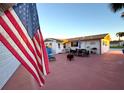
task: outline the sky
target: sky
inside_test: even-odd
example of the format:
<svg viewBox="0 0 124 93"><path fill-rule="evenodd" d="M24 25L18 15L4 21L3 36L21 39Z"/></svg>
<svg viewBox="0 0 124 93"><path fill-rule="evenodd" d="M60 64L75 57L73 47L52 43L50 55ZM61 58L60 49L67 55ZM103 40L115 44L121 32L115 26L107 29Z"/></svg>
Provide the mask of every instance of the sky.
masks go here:
<svg viewBox="0 0 124 93"><path fill-rule="evenodd" d="M119 38L116 37L116 33L119 32L124 32L124 18L123 20L120 16L122 11L115 13L112 12L108 3L72 3L74 4L68 3L50 3L52 4L48 3L46 4L44 3L38 3L37 5L39 20L41 29L44 39L47 38L54 38L61 39L77 37L84 36L94 35L108 33L111 35L111 39L114 40ZM122 39L124 39L123 37Z"/></svg>

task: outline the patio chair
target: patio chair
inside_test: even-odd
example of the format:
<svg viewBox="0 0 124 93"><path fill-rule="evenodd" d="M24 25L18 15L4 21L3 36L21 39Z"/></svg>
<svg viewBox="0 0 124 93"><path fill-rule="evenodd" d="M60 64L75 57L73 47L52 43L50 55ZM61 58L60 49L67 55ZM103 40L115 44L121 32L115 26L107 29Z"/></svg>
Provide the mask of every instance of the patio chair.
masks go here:
<svg viewBox="0 0 124 93"><path fill-rule="evenodd" d="M88 57L90 55L89 51L85 49L84 51L83 49L83 55L84 57Z"/></svg>
<svg viewBox="0 0 124 93"><path fill-rule="evenodd" d="M78 56L82 56L84 54L84 50L82 49L78 49L77 51L78 53L77 54Z"/></svg>
<svg viewBox="0 0 124 93"><path fill-rule="evenodd" d="M70 53L74 55L77 55L77 49L75 50L70 49Z"/></svg>
<svg viewBox="0 0 124 93"><path fill-rule="evenodd" d="M89 56L89 51L85 49L79 49L78 52L78 56L87 57Z"/></svg>

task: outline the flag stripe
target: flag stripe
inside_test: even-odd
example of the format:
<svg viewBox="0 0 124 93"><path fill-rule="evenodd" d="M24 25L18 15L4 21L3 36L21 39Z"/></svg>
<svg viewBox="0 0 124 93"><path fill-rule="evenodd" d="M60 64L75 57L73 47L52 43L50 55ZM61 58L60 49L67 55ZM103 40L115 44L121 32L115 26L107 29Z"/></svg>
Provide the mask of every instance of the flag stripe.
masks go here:
<svg viewBox="0 0 124 93"><path fill-rule="evenodd" d="M26 48L25 49L30 53L27 54L31 54L30 55L33 59L35 62L36 64L36 60L34 56L30 50L29 49L25 42L23 40L19 33L17 32L20 32L16 30L14 26L13 24L12 26L12 24L5 14L2 16L1 16L5 23L7 23L8 27L10 28L13 33L14 35L15 33L15 36L19 38L21 45L24 45L22 46Z"/></svg>
<svg viewBox="0 0 124 93"><path fill-rule="evenodd" d="M37 32L34 36L32 40L33 42L37 53L40 58L42 57L41 54L42 56L40 49L41 48L39 43L38 40L39 42L38 35L38 30Z"/></svg>
<svg viewBox="0 0 124 93"><path fill-rule="evenodd" d="M26 32L27 32L23 25L20 21L20 20L14 11L13 9L12 11L12 7L9 11L6 11L6 15L10 18L10 20L13 24L13 26L14 24L16 28L19 32L19 33L25 42L29 47L30 51L31 50L35 57L38 62L36 51L35 53L36 49L35 51L34 48L35 50L34 45L32 41ZM40 65L38 65L42 72L44 71L42 69L44 68Z"/></svg>
<svg viewBox="0 0 124 93"><path fill-rule="evenodd" d="M21 50L23 53L31 63L35 68L38 73L39 76L42 82L44 82L43 79L39 73L39 71L35 62L25 49L22 45L21 43L12 31L4 21L2 18L3 17L0 17L0 21L1 25L9 35L13 40L16 44L17 46L18 44L18 46Z"/></svg>
<svg viewBox="0 0 124 93"><path fill-rule="evenodd" d="M45 63L45 59L44 58L42 49L39 47L40 42L41 43L40 41L39 45L36 39L36 35L35 38L33 38L34 43L35 47L36 51L37 49L37 54L38 54L40 58L42 58L43 71L46 76L49 72L46 71ZM39 29L37 32L39 33ZM41 44L40 46L42 46Z"/></svg>
<svg viewBox="0 0 124 93"><path fill-rule="evenodd" d="M28 54L30 54L33 59L33 60L37 61L36 60L34 56L30 50L29 51L28 47L20 36L17 31L9 20L6 16L5 14L3 17L2 15L3 20L8 24L10 25L7 25L11 28L9 29L12 29L13 33L15 33L16 37L18 37L20 40L22 44L25 48L27 50ZM39 67L40 67L39 74L41 70L43 73L43 70L41 66L39 64L38 62L38 68ZM37 65L37 62L35 62L36 63Z"/></svg>
<svg viewBox="0 0 124 93"><path fill-rule="evenodd" d="M35 48L36 49L38 55L42 59L43 71L44 72L44 75L47 75L48 74L48 72L46 72L45 62L44 62L45 60L44 60L43 52L42 49L40 48L41 45L39 46L39 45L41 42L39 42L39 44L38 44L38 41L36 40L37 35L35 35L35 38L33 38L33 42L34 42ZM37 31L39 35L39 30ZM45 48L45 49L47 49ZM38 38L37 38L38 39ZM40 39L40 38L39 39ZM40 40L39 40L40 41Z"/></svg>
<svg viewBox="0 0 124 93"><path fill-rule="evenodd" d="M43 58L45 62L44 65L45 63L46 74L50 73L49 72L49 66L48 61L49 63L48 58L48 57L44 43L42 33L41 35L41 31L39 31L40 37L40 41L41 43L39 44L43 44L40 46L42 46L41 50L43 51L42 56L43 54Z"/></svg>
<svg viewBox="0 0 124 93"><path fill-rule="evenodd" d="M38 81L40 85L44 85L39 81L41 80L37 77L39 77L35 69L25 56L23 54L20 50L12 40L3 28L0 26L0 33L1 31L0 37L1 41L11 52L22 64L34 77L37 81L37 83Z"/></svg>
<svg viewBox="0 0 124 93"><path fill-rule="evenodd" d="M33 43L26 30L19 18L16 14L14 10L12 9L14 8L10 8L8 11L8 13L10 17L10 19L13 19L12 23L16 26L15 27L17 26L18 28L17 29L21 32L21 36L26 40L23 41L27 41L31 44L28 45L32 44L31 45L35 51L35 49Z"/></svg>
<svg viewBox="0 0 124 93"><path fill-rule="evenodd" d="M40 47L41 48L40 42L41 44L39 34L39 30L37 31L38 33L35 37L38 43L38 44Z"/></svg>
<svg viewBox="0 0 124 93"><path fill-rule="evenodd" d="M29 48L30 50L27 51L33 52L32 53L29 53L31 55L33 53L32 57L35 61L38 61L38 59L37 59L35 51L34 50L29 41L26 37L18 24L13 16L8 11L5 13L10 20L13 23L13 25L16 25L16 27L15 28L17 29L19 34L22 37L23 40L22 41L25 41L23 43L25 42L26 44L25 45L28 45L26 47L29 47L27 49ZM43 69L41 65L38 65L38 66L43 73ZM10 25L11 23L9 24ZM35 58L36 58L36 59ZM35 63L36 63L36 62Z"/></svg>
<svg viewBox="0 0 124 93"><path fill-rule="evenodd" d="M40 63L43 61L42 60L42 56L40 55L42 55L40 49L38 51L39 44L37 44L36 37L38 33L37 32L32 40L34 44L37 54L38 62L39 60L39 65L44 65ZM42 69L43 71L43 68ZM44 71L43 72L44 74Z"/></svg>
<svg viewBox="0 0 124 93"><path fill-rule="evenodd" d="M41 48L40 44L40 40L39 33L37 34L35 34L35 38L37 41L40 48ZM38 29L37 33L39 31Z"/></svg>
<svg viewBox="0 0 124 93"><path fill-rule="evenodd" d="M46 69L44 63L43 55L41 55L41 57L40 57L42 61L42 65L43 65L43 71L46 76ZM37 50L37 48L39 48L38 44L35 38L33 40L34 40L34 44L35 44ZM41 50L41 49L40 49ZM42 52L42 51L41 52ZM41 53L42 54L42 53Z"/></svg>
<svg viewBox="0 0 124 93"><path fill-rule="evenodd" d="M35 41L35 43L38 49L42 55L41 55L43 67L44 74L47 75L48 73L46 70L44 57L43 54L42 47L40 48L38 45L38 43L36 39L34 39ZM40 33L38 29L37 33L38 31L39 38L39 42L40 46L42 46L40 41L41 41L40 38ZM45 47L45 49L46 49L46 48Z"/></svg>
<svg viewBox="0 0 124 93"><path fill-rule="evenodd" d="M0 39L1 41L10 51L22 64L33 76L39 84L41 86L43 86L44 82L44 75L46 75L49 73L48 58L46 51L46 47L45 47L42 35L40 31L40 29L38 17L36 5L36 4L31 3L33 4L17 4L5 11L4 10L4 14L0 16Z"/></svg>
<svg viewBox="0 0 124 93"><path fill-rule="evenodd" d="M18 17L14 12L15 11L11 9L6 11L5 12L5 13L11 22L19 32L20 36L23 38L27 45L29 45L30 49L32 50L36 50L35 49L33 45L33 43L30 38L26 30ZM23 28L23 29L22 30L22 28ZM30 46L31 46L32 47L30 47Z"/></svg>
<svg viewBox="0 0 124 93"><path fill-rule="evenodd" d="M39 69L42 70L42 71L44 75L43 68L41 68L41 64L42 66L41 61L42 63L41 58L38 57L38 55L37 55L38 61Z"/></svg>
<svg viewBox="0 0 124 93"><path fill-rule="evenodd" d="M38 62L41 66L42 64L41 65L42 61L41 63L41 57L42 57L40 52L38 51L35 40L34 41L34 37L32 40L34 43L35 48L37 53ZM43 69L42 68L42 70L43 70Z"/></svg>
<svg viewBox="0 0 124 93"><path fill-rule="evenodd" d="M38 43L35 38L33 38L33 42L36 49L37 53L40 58L42 57L41 51L39 46Z"/></svg>
<svg viewBox="0 0 124 93"><path fill-rule="evenodd" d="M37 46L37 44L35 40L36 40L35 37L31 40L33 41L37 54L36 52L38 60L38 61L42 66L41 62L42 64L41 60L42 58L41 54L42 55L38 49L39 48L36 48L40 46Z"/></svg>

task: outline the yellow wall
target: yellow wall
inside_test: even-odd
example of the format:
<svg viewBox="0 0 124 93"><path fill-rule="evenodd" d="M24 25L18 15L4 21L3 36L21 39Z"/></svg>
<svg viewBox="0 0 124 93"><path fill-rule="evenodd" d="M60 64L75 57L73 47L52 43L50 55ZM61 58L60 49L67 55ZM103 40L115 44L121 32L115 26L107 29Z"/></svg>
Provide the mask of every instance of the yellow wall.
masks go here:
<svg viewBox="0 0 124 93"><path fill-rule="evenodd" d="M104 41L104 45L105 44L108 46L110 46L110 42L111 38L110 39L110 34L107 34L104 38L103 40L102 38L102 44ZM63 40L63 43L70 44L72 43L67 40Z"/></svg>
<svg viewBox="0 0 124 93"><path fill-rule="evenodd" d="M102 38L102 41L105 45L110 46L110 41L111 39L109 34L105 36L103 40Z"/></svg>

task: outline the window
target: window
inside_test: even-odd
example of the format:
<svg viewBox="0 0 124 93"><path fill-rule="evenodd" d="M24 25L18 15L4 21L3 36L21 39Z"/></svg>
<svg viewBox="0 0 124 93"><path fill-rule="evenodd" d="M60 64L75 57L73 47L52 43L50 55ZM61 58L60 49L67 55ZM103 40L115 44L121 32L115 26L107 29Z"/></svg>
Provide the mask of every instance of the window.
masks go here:
<svg viewBox="0 0 124 93"><path fill-rule="evenodd" d="M103 45L105 45L104 42L103 40Z"/></svg>
<svg viewBox="0 0 124 93"><path fill-rule="evenodd" d="M95 45L95 41L91 41L90 43L91 45Z"/></svg>
<svg viewBox="0 0 124 93"><path fill-rule="evenodd" d="M78 47L78 42L71 42L71 47Z"/></svg>
<svg viewBox="0 0 124 93"><path fill-rule="evenodd" d="M105 41L103 41L103 45L106 46L107 46L107 42Z"/></svg>
<svg viewBox="0 0 124 93"><path fill-rule="evenodd" d="M63 48L66 48L66 44L65 45L64 43Z"/></svg>
<svg viewBox="0 0 124 93"><path fill-rule="evenodd" d="M60 43L58 43L58 48L60 48Z"/></svg>
<svg viewBox="0 0 124 93"><path fill-rule="evenodd" d="M52 43L49 43L50 46L52 46Z"/></svg>

